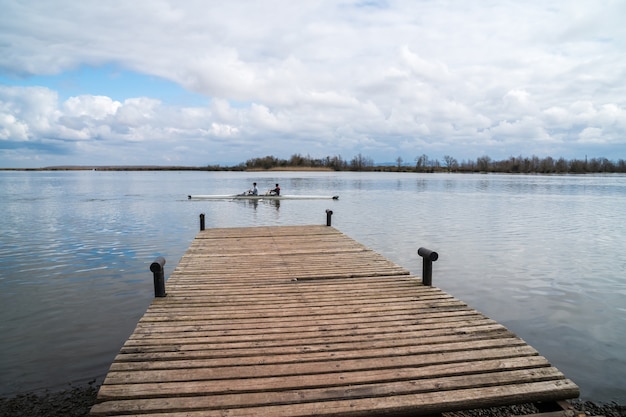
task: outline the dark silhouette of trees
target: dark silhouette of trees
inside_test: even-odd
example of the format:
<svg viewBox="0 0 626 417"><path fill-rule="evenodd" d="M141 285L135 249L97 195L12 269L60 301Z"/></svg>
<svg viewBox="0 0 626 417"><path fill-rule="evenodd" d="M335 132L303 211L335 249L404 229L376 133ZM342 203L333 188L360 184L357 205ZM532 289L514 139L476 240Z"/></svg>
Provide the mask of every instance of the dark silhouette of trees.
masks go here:
<svg viewBox="0 0 626 417"><path fill-rule="evenodd" d="M310 168L320 169L363 171L441 172L478 172L536 174L574 174L597 173L626 173L626 161L622 159L612 161L603 157L566 160L562 157L555 159L551 157L540 158L534 155L530 157L518 156L513 156L503 160L494 160L486 155L481 156L474 160L464 160L460 162L450 155L445 155L442 162L425 154L415 157L415 167L403 165L404 158L398 156L394 163L377 165L372 158L359 153L348 162L339 155L322 158L313 158L309 155L294 154L288 159L280 159L273 156L267 156L259 158L252 158L232 169Z"/></svg>
<svg viewBox="0 0 626 417"><path fill-rule="evenodd" d="M371 170L374 166L374 162L371 158L365 157L360 153L352 159L350 163L350 169L354 171L358 171Z"/></svg>
<svg viewBox="0 0 626 417"><path fill-rule="evenodd" d="M258 169L269 169L275 167L280 166L280 161L276 158L272 156L268 156L260 158L255 158L251 159L246 162L246 168L251 169L255 168Z"/></svg>
<svg viewBox="0 0 626 417"><path fill-rule="evenodd" d="M446 168L448 172L454 171L457 170L459 165L457 160L449 155L445 155L443 159L444 159L445 168Z"/></svg>
<svg viewBox="0 0 626 417"><path fill-rule="evenodd" d="M425 154L423 154L415 158L416 163L415 170L424 172L428 170L429 164L429 157Z"/></svg>
<svg viewBox="0 0 626 417"><path fill-rule="evenodd" d="M479 171L484 172L492 171L492 162L490 157L488 156L482 156L477 159L476 164ZM493 166L497 165L494 162Z"/></svg>

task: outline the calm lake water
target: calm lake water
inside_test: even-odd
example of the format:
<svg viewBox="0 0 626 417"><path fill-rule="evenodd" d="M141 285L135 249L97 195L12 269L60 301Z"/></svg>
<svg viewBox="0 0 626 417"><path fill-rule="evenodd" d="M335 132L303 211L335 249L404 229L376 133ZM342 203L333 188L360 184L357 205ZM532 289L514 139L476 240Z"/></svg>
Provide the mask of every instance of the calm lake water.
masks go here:
<svg viewBox="0 0 626 417"><path fill-rule="evenodd" d="M421 259L415 252L422 246L438 251L439 259L433 266L433 283L514 331L580 386L585 400L626 403L626 176L536 176L387 173L357 173L113 172L89 171L69 172L4 172L0 173L0 395L39 389L54 390L96 379L99 383L119 350L154 297L149 263L158 255L165 256L167 278L199 230L199 213L206 213L206 227L312 224L325 224L327 208L333 210L333 227L421 276ZM257 180L261 192L279 182L285 194L341 195L339 201L323 200L268 202L230 201L188 201L187 194L230 194L247 190Z"/></svg>

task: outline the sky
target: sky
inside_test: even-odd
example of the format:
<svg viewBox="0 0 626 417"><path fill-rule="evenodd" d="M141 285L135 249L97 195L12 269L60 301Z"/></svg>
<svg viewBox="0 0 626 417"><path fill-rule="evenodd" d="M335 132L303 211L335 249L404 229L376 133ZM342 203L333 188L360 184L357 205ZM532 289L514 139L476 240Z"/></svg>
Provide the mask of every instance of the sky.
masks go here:
<svg viewBox="0 0 626 417"><path fill-rule="evenodd" d="M517 156L626 159L626 0L233 0L0 0L0 168L31 168L64 165L138 165L229 166L269 155L288 160L294 153L315 158L339 156L348 161L359 154L377 163L402 161L412 165L421 154L440 161L447 155L461 161L487 156L496 160Z"/></svg>

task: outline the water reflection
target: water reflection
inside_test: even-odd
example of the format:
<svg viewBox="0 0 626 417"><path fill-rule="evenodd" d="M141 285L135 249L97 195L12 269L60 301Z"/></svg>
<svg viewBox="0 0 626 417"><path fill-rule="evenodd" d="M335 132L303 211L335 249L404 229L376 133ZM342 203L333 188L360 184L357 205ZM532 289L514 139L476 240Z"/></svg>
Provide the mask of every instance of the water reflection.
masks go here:
<svg viewBox="0 0 626 417"><path fill-rule="evenodd" d="M418 192L423 192L427 190L428 188L428 180L426 179L417 179L415 182L415 190Z"/></svg>
<svg viewBox="0 0 626 417"><path fill-rule="evenodd" d="M279 211L281 202L280 200L272 199L236 199L235 202L239 203L244 206L257 210L260 205L270 206Z"/></svg>

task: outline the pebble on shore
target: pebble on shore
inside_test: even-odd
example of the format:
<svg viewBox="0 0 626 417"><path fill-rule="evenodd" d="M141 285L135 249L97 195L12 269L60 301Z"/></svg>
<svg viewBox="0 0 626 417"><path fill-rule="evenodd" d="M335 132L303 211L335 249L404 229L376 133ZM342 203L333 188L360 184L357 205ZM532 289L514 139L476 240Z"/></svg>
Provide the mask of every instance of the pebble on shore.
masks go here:
<svg viewBox="0 0 626 417"><path fill-rule="evenodd" d="M99 387L92 383L83 386L73 387L63 391L55 392L46 391L42 392L21 394L11 397L0 397L0 417L87 417L91 408L95 403L97 394Z"/></svg>

